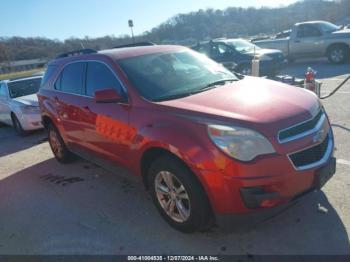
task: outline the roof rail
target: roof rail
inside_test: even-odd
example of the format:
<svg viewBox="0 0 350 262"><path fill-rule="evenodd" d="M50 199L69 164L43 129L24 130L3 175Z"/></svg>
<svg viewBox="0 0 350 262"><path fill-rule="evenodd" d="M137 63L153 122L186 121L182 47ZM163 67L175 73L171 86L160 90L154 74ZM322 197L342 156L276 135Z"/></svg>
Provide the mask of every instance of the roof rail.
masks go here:
<svg viewBox="0 0 350 262"><path fill-rule="evenodd" d="M61 54L55 57L57 58L54 59L64 58L72 56L80 55L89 54L97 53L97 51L93 49L80 49L82 50L77 50L64 53Z"/></svg>
<svg viewBox="0 0 350 262"><path fill-rule="evenodd" d="M147 46L153 46L157 44L150 42L138 42L136 43L128 44L124 45L116 46L113 48L117 48L132 47Z"/></svg>

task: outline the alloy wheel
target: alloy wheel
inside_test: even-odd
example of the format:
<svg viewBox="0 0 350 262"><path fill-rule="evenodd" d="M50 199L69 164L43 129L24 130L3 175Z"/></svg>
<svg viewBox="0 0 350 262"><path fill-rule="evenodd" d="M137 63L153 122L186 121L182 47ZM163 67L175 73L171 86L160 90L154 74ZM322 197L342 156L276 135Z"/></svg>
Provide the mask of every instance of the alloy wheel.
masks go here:
<svg viewBox="0 0 350 262"><path fill-rule="evenodd" d="M64 149L62 145L59 140L57 133L53 130L50 130L49 135L49 142L51 146L53 152L57 157L62 158L63 156L63 151Z"/></svg>
<svg viewBox="0 0 350 262"><path fill-rule="evenodd" d="M154 184L156 193L157 199L159 203L162 208L171 219L177 222L182 223L186 222L189 218L191 213L191 208L189 196L183 184L171 172L165 171L161 171L156 175Z"/></svg>
<svg viewBox="0 0 350 262"><path fill-rule="evenodd" d="M331 57L332 59L335 63L339 63L343 61L345 56L344 51L341 49L334 49L331 53Z"/></svg>

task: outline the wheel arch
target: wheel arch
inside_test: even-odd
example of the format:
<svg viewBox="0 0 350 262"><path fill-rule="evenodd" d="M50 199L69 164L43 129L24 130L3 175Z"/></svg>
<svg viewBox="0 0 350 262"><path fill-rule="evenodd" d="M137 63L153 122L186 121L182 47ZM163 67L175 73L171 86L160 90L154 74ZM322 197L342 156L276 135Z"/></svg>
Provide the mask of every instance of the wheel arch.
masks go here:
<svg viewBox="0 0 350 262"><path fill-rule="evenodd" d="M148 191L149 187L147 179L148 171L154 161L158 158L164 156L170 156L170 157L174 158L174 160L178 161L184 165L192 175L193 177L198 183L201 189L204 193L208 201L211 212L213 212L214 211L213 204L210 197L210 193L207 191L206 187L201 180L190 167L190 166L186 161L182 159L177 155L170 151L164 148L160 147L150 147L144 152L141 158L140 165L140 170L142 178L142 181L146 190Z"/></svg>
<svg viewBox="0 0 350 262"><path fill-rule="evenodd" d="M18 121L20 121L15 111L12 110L10 114L11 120L12 122L13 127L14 125L14 118L16 117Z"/></svg>
<svg viewBox="0 0 350 262"><path fill-rule="evenodd" d="M350 50L350 46L347 44L343 42L335 42L337 43L333 43L329 45L326 49L326 54L328 57L330 50L331 52L332 48L336 47L337 46L342 46L348 49L349 50Z"/></svg>
<svg viewBox="0 0 350 262"><path fill-rule="evenodd" d="M53 124L54 126L54 123L52 119L48 116L47 115L43 115L42 118L42 123L45 129L47 129L50 124Z"/></svg>
<svg viewBox="0 0 350 262"><path fill-rule="evenodd" d="M181 161L184 165L188 167L188 164L184 162L181 158L167 149L164 148L159 146L152 146L144 151L141 157L140 166L140 173L142 177L142 180L144 185L147 190L149 189L149 186L147 181L147 177L148 171L154 161L159 157L167 155L176 159L179 161Z"/></svg>

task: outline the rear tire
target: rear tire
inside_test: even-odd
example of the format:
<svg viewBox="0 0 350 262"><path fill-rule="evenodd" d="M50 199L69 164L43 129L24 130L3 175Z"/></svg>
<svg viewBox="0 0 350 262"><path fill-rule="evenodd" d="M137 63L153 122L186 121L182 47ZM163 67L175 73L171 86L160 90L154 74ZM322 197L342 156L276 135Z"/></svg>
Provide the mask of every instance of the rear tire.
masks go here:
<svg viewBox="0 0 350 262"><path fill-rule="evenodd" d="M71 163L74 159L74 155L73 153L69 151L62 138L58 130L53 124L49 124L47 129L48 131L48 140L52 151L55 157L59 162L64 164Z"/></svg>
<svg viewBox="0 0 350 262"><path fill-rule="evenodd" d="M25 136L27 134L25 130L23 128L20 122L16 116L16 115L13 114L12 117L13 127L14 127L16 131L19 136Z"/></svg>
<svg viewBox="0 0 350 262"><path fill-rule="evenodd" d="M171 156L163 156L163 157L156 159L152 164L149 170L147 179L153 201L159 212L168 224L174 228L182 232L187 233L209 229L213 224L213 217L208 199L202 187L190 170L179 160Z"/></svg>
<svg viewBox="0 0 350 262"><path fill-rule="evenodd" d="M344 45L336 45L332 47L331 47L328 52L328 61L334 64L342 64L346 62L350 55L350 49Z"/></svg>

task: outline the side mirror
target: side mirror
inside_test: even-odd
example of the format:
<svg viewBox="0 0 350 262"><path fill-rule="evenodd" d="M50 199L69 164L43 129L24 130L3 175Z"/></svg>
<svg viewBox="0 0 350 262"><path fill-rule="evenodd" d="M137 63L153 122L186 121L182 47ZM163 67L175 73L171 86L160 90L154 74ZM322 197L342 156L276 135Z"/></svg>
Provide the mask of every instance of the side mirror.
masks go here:
<svg viewBox="0 0 350 262"><path fill-rule="evenodd" d="M110 88L106 89L95 91L94 95L94 99L96 103L114 103L121 102L123 99L121 95L114 89Z"/></svg>

